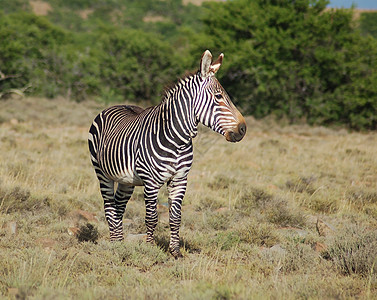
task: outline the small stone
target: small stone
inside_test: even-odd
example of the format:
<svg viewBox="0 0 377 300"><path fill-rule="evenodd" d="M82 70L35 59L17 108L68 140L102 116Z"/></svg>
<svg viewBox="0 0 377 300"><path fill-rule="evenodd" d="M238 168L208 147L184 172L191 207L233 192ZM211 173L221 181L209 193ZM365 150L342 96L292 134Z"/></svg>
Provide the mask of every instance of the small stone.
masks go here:
<svg viewBox="0 0 377 300"><path fill-rule="evenodd" d="M76 210L70 213L71 217L73 217L78 222L83 220L86 221L93 222L98 222L98 220L95 214L93 213L88 212L83 210Z"/></svg>
<svg viewBox="0 0 377 300"><path fill-rule="evenodd" d="M316 242L312 244L312 249L316 252L321 253L327 250L327 245L319 242Z"/></svg>
<svg viewBox="0 0 377 300"><path fill-rule="evenodd" d="M13 118L10 120L10 124L13 125L17 125L19 122L17 119Z"/></svg>
<svg viewBox="0 0 377 300"><path fill-rule="evenodd" d="M17 223L15 221L11 221L6 223L3 225L3 227L8 234L12 235L17 234Z"/></svg>
<svg viewBox="0 0 377 300"><path fill-rule="evenodd" d="M277 229L285 236L296 236L301 238L305 238L308 234L309 233L305 230L299 228L293 227L281 227Z"/></svg>
<svg viewBox="0 0 377 300"><path fill-rule="evenodd" d="M69 228L68 229L68 234L71 235L77 236L78 232L79 232L79 228L77 227L71 227Z"/></svg>
<svg viewBox="0 0 377 300"><path fill-rule="evenodd" d="M266 254L285 255L287 251L283 248L282 248L280 244L277 244L269 248L262 247L261 250L262 252Z"/></svg>
<svg viewBox="0 0 377 300"><path fill-rule="evenodd" d="M287 251L283 248L282 248L280 244L277 244L275 245L270 248L269 249L270 252L272 253L276 253L282 255L286 254Z"/></svg>
<svg viewBox="0 0 377 300"><path fill-rule="evenodd" d="M317 231L320 236L327 236L331 235L335 231L334 227L333 227L329 224L319 218L317 220L316 227Z"/></svg>
<svg viewBox="0 0 377 300"><path fill-rule="evenodd" d="M229 208L227 207L221 207L217 209L214 211L221 213L229 211Z"/></svg>

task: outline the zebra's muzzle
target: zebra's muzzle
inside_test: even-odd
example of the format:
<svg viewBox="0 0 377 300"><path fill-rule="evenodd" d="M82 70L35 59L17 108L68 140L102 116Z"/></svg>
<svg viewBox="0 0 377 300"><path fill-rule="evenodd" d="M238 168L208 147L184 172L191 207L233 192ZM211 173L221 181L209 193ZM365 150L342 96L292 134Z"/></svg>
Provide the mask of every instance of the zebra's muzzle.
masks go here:
<svg viewBox="0 0 377 300"><path fill-rule="evenodd" d="M238 128L234 131L230 131L225 134L226 140L230 142L238 142L242 140L246 133L246 128L247 130L246 123L242 122L236 127Z"/></svg>

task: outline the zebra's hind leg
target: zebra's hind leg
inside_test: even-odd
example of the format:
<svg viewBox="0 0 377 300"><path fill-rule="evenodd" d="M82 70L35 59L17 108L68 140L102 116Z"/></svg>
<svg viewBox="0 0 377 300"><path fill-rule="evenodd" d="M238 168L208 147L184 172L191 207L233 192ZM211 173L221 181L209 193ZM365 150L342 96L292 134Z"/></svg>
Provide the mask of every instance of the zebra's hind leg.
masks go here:
<svg viewBox="0 0 377 300"><path fill-rule="evenodd" d="M110 232L110 240L112 241L123 240L122 218L119 217L117 206L115 201L114 188L114 181L106 178L102 176L98 176L100 183L100 190L104 201L104 205L105 215L109 228Z"/></svg>
<svg viewBox="0 0 377 300"><path fill-rule="evenodd" d="M119 183L114 197L116 210L115 212L116 214L116 221L117 227L115 230L119 237L120 234L120 238L116 238L116 240L122 240L123 238L123 216L128 202L131 197L134 190L134 186L131 186L120 184Z"/></svg>
<svg viewBox="0 0 377 300"><path fill-rule="evenodd" d="M154 236L154 231L156 226L158 222L157 203L157 197L159 189L159 188L149 184L146 184L144 190L144 196L146 208L146 213L145 222L147 230L147 242L151 243L155 243Z"/></svg>

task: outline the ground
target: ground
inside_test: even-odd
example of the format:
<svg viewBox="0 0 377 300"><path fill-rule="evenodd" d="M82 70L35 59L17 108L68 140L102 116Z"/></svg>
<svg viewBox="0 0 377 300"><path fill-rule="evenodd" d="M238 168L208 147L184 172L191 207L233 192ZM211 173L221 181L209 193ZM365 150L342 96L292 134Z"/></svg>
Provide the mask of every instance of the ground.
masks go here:
<svg viewBox="0 0 377 300"><path fill-rule="evenodd" d="M183 207L181 232L183 259L175 260L167 251L168 236L166 188L159 195L159 223L156 234L157 247L144 243L144 207L141 188L137 188L127 208L124 224L126 238L124 242L110 243L97 181L91 165L87 145L87 133L92 120L104 106L95 102L74 103L63 99L17 98L0 101L0 298L35 299L93 299L116 298L139 299L340 299L350 298L377 299L377 134L373 132L349 132L345 129L289 125L269 119L257 121L247 116L248 130L244 140L236 144L228 143L223 137L202 127L194 143L194 162Z"/></svg>

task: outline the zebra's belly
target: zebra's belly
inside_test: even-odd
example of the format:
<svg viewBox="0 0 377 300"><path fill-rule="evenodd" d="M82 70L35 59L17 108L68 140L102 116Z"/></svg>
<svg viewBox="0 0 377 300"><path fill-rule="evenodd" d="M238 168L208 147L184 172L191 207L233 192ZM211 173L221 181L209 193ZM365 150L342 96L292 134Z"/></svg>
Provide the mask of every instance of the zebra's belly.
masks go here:
<svg viewBox="0 0 377 300"><path fill-rule="evenodd" d="M138 174L128 174L121 176L123 175L118 176L115 180L116 181L119 183L132 186L142 186L144 185L143 182L139 176L136 175Z"/></svg>

